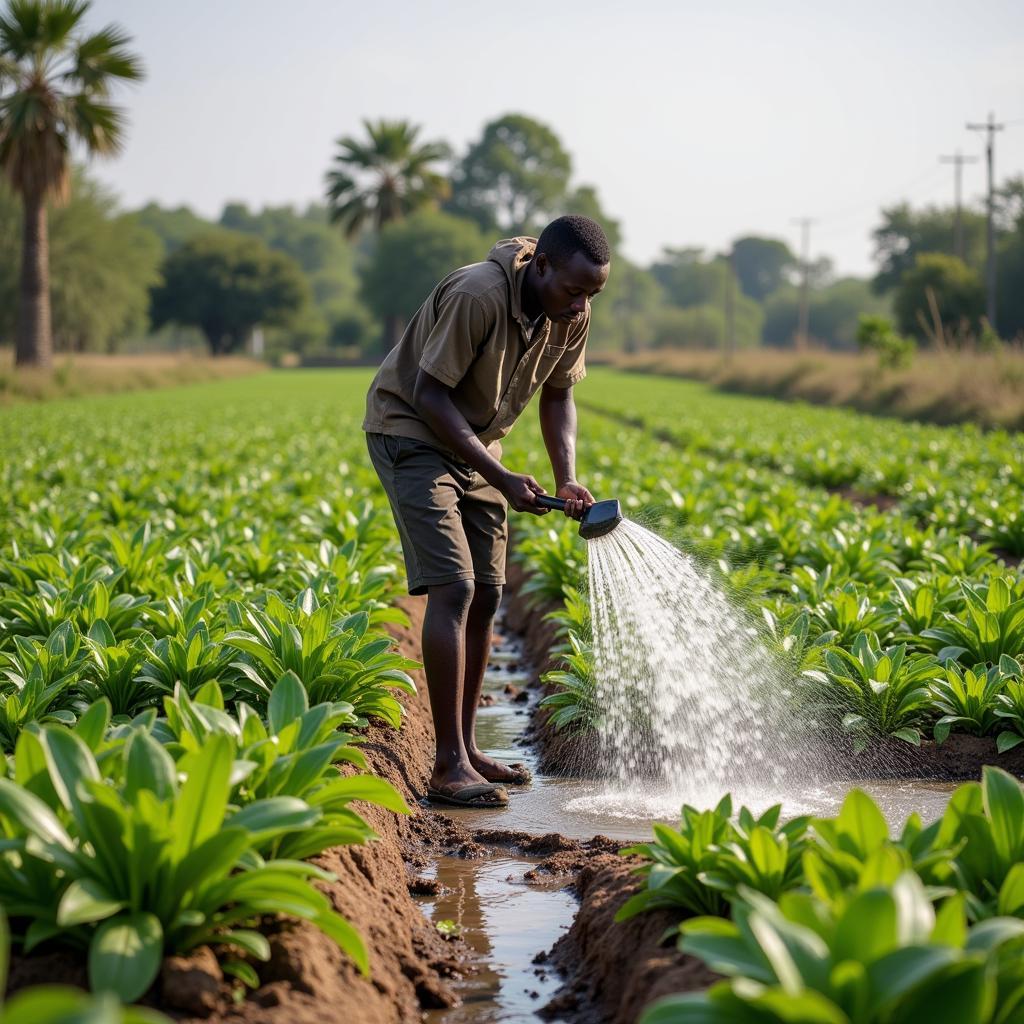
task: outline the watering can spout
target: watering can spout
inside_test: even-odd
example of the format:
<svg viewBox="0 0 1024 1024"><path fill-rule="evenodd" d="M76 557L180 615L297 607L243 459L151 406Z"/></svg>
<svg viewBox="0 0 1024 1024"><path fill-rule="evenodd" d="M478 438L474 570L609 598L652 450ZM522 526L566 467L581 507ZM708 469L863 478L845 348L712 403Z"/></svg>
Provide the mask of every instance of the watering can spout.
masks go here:
<svg viewBox="0 0 1024 1024"><path fill-rule="evenodd" d="M608 499L594 503L588 508L580 522L579 535L587 541L609 534L623 519L620 503L617 499ZM565 499L541 495L535 495L536 503L542 507L559 510L564 510L566 503Z"/></svg>

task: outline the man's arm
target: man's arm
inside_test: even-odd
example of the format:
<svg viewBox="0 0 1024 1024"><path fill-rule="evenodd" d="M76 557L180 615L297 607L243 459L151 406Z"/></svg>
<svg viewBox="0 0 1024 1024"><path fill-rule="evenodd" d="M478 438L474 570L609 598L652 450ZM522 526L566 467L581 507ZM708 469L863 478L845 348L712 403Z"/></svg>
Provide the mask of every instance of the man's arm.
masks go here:
<svg viewBox="0 0 1024 1024"><path fill-rule="evenodd" d="M551 464L556 486L556 495L567 500L566 514L574 518L581 518L584 512L595 500L590 492L576 481L575 450L577 427L577 417L572 387L558 388L545 383L542 387L539 402L541 431Z"/></svg>
<svg viewBox="0 0 1024 1024"><path fill-rule="evenodd" d="M534 504L533 494L545 493L543 488L530 474L513 474L489 453L452 400L449 387L420 368L415 382L413 398L414 407L434 433L443 443L472 467L489 483L502 492L516 511L543 514L548 511Z"/></svg>

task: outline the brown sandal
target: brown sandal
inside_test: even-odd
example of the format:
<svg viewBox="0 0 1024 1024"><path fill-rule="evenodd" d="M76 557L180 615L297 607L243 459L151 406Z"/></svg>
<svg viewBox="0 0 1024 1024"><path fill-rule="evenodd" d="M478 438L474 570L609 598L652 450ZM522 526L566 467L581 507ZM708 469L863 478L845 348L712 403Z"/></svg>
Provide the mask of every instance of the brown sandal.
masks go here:
<svg viewBox="0 0 1024 1024"><path fill-rule="evenodd" d="M503 786L490 783L478 783L459 787L447 791L430 787L427 793L427 798L430 802L453 806L476 808L503 808L508 806L508 795Z"/></svg>

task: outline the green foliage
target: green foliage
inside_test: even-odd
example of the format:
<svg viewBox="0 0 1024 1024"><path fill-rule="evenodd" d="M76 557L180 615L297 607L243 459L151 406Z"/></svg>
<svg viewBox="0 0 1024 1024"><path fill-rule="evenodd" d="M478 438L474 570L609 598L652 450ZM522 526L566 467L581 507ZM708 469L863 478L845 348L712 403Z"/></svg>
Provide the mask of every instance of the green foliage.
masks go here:
<svg viewBox="0 0 1024 1024"><path fill-rule="evenodd" d="M733 267L743 293L758 302L762 302L789 280L798 267L798 261L786 243L778 239L753 236L746 236L733 241L731 249Z"/></svg>
<svg viewBox="0 0 1024 1024"><path fill-rule="evenodd" d="M679 829L654 824L655 841L623 849L623 855L637 855L648 861L635 870L646 879L646 887L626 901L615 914L618 922L654 908L670 908L686 912L722 915L740 887L746 886L775 897L802 882L801 860L809 818L795 818L780 827L781 805L774 805L757 818L744 806L733 823L731 798L727 795L714 810L701 812L684 804Z"/></svg>
<svg viewBox="0 0 1024 1024"><path fill-rule="evenodd" d="M54 347L58 351L114 351L125 341L144 334L148 326L149 294L159 277L160 249L156 237L132 216L120 213L113 195L78 168L73 173L68 203L52 207L49 214L50 267L52 282L51 308ZM21 207L9 185L0 180L0 338L9 343L14 339L21 257Z"/></svg>
<svg viewBox="0 0 1024 1024"><path fill-rule="evenodd" d="M549 672L542 676L542 682L559 688L540 701L540 707L551 710L549 722L557 730L587 730L595 728L600 721L602 708L596 694L591 648L578 635L570 630L567 636L568 649L560 656L565 668Z"/></svg>
<svg viewBox="0 0 1024 1024"><path fill-rule="evenodd" d="M849 350L856 348L858 323L861 315L889 316L888 302L875 295L867 282L856 278L843 278L812 290L809 295L808 328L811 339L830 348ZM784 286L766 299L764 309L763 341L767 345L790 348L794 343L798 322L799 293L795 286Z"/></svg>
<svg viewBox="0 0 1024 1024"><path fill-rule="evenodd" d="M201 749L174 762L164 748L143 731L132 731L121 742L122 778L104 781L92 751L82 738L56 725L21 734L15 757L15 781L0 779L0 818L7 841L0 864L0 896L10 915L32 919L24 940L27 949L57 935L88 946L90 984L95 991L111 991L128 1003L144 995L155 978L164 952L179 953L207 943L236 945L266 960L270 948L263 936L239 927L263 914L285 912L307 918L331 935L366 973L366 953L356 933L308 879L329 877L313 866L289 861L265 861L256 853L262 843L320 818L320 811L298 799L257 800L236 811L228 805L233 775L246 776L252 767L236 760L236 745L227 734L209 735Z"/></svg>
<svg viewBox="0 0 1024 1024"><path fill-rule="evenodd" d="M455 268L486 259L489 245L471 221L436 211L424 211L384 227L363 277L364 296L371 309L380 317L396 316L407 318L413 315L440 280Z"/></svg>
<svg viewBox="0 0 1024 1024"><path fill-rule="evenodd" d="M831 911L800 894L790 893L777 902L745 888L731 923L715 918L699 918L682 926L681 949L704 959L711 968L733 979L716 983L707 993L670 997L653 1005L641 1017L642 1024L718 1024L767 1024L798 1021L819 1024L885 1024L896 1021L975 1022L979 1024L1005 1020L1004 1012L1024 1000L1024 977L1015 961L1022 944L1024 922L1003 917L967 929L962 902L952 900L936 913L917 875L905 872L890 887L866 887L844 908Z"/></svg>
<svg viewBox="0 0 1024 1024"><path fill-rule="evenodd" d="M327 176L327 202L331 223L340 225L348 237L356 237L367 224L379 231L386 225L423 208L433 206L449 194L448 182L433 166L450 156L448 146L442 142L419 143L418 138L421 127L402 120L390 121L382 118L376 121L364 120L363 125L367 137L366 141L348 135L337 140L338 150Z"/></svg>
<svg viewBox="0 0 1024 1024"><path fill-rule="evenodd" d="M508 114L486 124L481 138L472 144L453 172L452 195L447 207L452 213L474 220L485 234L535 234L552 218L563 212L561 205L567 193L571 169L571 158L554 132L544 124L522 114Z"/></svg>
<svg viewBox="0 0 1024 1024"><path fill-rule="evenodd" d="M900 285L905 274L915 266L918 256L925 253L943 253L954 255L954 209L932 206L914 211L907 202L882 210L882 223L873 232L879 269L873 283L878 292L891 292ZM970 209L962 212L967 265L976 269L983 266L985 250L985 216Z"/></svg>
<svg viewBox="0 0 1024 1024"><path fill-rule="evenodd" d="M954 343L968 334L977 332L984 309L984 288L979 274L954 256L925 252L916 257L914 264L902 274L894 299L894 310L901 332L932 344Z"/></svg>
<svg viewBox="0 0 1024 1024"><path fill-rule="evenodd" d="M308 303L308 286L294 260L254 239L221 231L197 236L187 241L165 260L162 271L163 281L152 293L152 314L154 327L170 322L200 327L214 355L236 350L243 345L252 329L258 324L284 325Z"/></svg>
<svg viewBox="0 0 1024 1024"><path fill-rule="evenodd" d="M879 316L861 315L859 318L856 338L858 346L862 351L871 351L877 355L879 367L883 369L900 369L909 366L916 346L913 339L900 336L887 318Z"/></svg>

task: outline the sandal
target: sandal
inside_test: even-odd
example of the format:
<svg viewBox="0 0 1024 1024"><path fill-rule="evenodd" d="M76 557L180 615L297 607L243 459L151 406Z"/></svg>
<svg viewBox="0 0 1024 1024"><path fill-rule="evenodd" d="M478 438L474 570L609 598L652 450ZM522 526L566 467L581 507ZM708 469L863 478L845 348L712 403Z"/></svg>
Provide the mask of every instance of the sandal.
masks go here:
<svg viewBox="0 0 1024 1024"><path fill-rule="evenodd" d="M490 783L479 783L458 787L451 790L442 790L430 787L427 792L427 798L430 802L454 806L476 808L504 808L508 806L508 795L503 786Z"/></svg>

